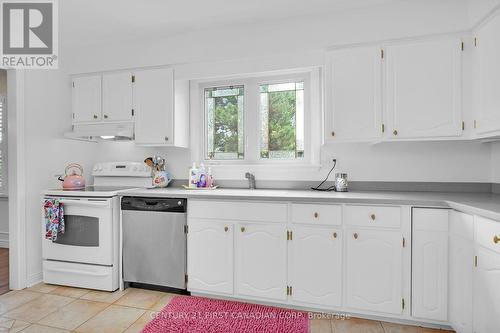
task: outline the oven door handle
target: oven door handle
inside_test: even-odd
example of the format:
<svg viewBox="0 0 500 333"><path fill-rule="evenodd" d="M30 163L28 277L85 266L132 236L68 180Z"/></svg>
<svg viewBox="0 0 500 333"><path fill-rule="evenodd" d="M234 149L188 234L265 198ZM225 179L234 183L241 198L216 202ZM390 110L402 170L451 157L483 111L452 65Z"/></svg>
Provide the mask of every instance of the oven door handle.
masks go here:
<svg viewBox="0 0 500 333"><path fill-rule="evenodd" d="M47 271L49 271L61 273L80 274L83 274L93 276L106 276L109 274L106 272L92 272L81 270L70 269L56 268L46 268Z"/></svg>
<svg viewBox="0 0 500 333"><path fill-rule="evenodd" d="M110 202L108 201L103 201L101 202L97 201L77 200L60 200L60 202L64 205L82 206L89 207L110 207Z"/></svg>

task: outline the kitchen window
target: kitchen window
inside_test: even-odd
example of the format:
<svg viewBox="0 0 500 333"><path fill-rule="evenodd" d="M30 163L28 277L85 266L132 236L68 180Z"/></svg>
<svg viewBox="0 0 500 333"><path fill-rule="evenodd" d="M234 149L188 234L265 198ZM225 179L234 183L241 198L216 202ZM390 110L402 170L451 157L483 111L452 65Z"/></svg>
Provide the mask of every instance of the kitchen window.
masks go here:
<svg viewBox="0 0 500 333"><path fill-rule="evenodd" d="M0 94L0 194L7 194L6 183L7 185L7 153L6 155L7 149L6 116L6 96Z"/></svg>
<svg viewBox="0 0 500 333"><path fill-rule="evenodd" d="M202 137L203 149L203 161L210 165L240 164L263 165L290 163L301 165L310 165L318 161L321 133L311 130L313 124L320 124L320 102L319 71L315 71L314 80L312 72L269 76L258 76L241 79L211 82L199 82L197 88L202 96L203 124Z"/></svg>
<svg viewBox="0 0 500 333"><path fill-rule="evenodd" d="M239 85L237 86L231 86L206 88L204 92L205 98L206 147L206 160L238 160L244 158L244 86Z"/></svg>

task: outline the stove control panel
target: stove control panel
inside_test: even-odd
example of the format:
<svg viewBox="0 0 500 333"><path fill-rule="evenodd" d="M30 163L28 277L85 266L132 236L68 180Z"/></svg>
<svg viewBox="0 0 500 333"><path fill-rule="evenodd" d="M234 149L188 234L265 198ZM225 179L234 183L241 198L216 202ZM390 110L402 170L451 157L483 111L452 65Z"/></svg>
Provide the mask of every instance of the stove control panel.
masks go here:
<svg viewBox="0 0 500 333"><path fill-rule="evenodd" d="M151 170L145 163L141 162L106 162L95 164L92 171L93 176L102 177L106 176L107 177L151 177Z"/></svg>

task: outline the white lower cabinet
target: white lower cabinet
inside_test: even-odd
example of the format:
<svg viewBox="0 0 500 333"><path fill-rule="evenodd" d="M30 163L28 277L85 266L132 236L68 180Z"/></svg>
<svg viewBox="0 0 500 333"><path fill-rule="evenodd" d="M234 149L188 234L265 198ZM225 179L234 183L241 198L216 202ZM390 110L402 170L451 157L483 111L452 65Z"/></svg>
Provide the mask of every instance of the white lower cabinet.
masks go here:
<svg viewBox="0 0 500 333"><path fill-rule="evenodd" d="M474 309L473 313L474 333L491 333L500 331L500 253L495 252L479 246L476 249L477 261L477 265L474 276Z"/></svg>
<svg viewBox="0 0 500 333"><path fill-rule="evenodd" d="M342 243L341 232L337 229L300 226L302 227L293 227L292 240L290 244L289 277L289 283L292 288L292 301L299 303L304 303L326 307L337 307L341 306L342 294Z"/></svg>
<svg viewBox="0 0 500 333"><path fill-rule="evenodd" d="M449 210L443 209L413 208L413 215L412 267L412 315L417 318L435 320L444 322L447 320L448 286L448 230Z"/></svg>
<svg viewBox="0 0 500 333"><path fill-rule="evenodd" d="M187 264L188 276L188 289L192 291L201 291L213 293L229 294L233 294L233 225L229 223L217 222L206 220L189 220L189 230L187 238L187 246L188 260Z"/></svg>
<svg viewBox="0 0 500 333"><path fill-rule="evenodd" d="M403 238L401 231L385 230L354 229L346 232L345 236L347 240L346 267L346 304L349 308L390 314L401 314L403 310L402 286L403 272L402 268Z"/></svg>
<svg viewBox="0 0 500 333"><path fill-rule="evenodd" d="M472 319L473 309L473 260L474 256L473 235L473 216L455 211L450 212L450 220L449 229L450 233L449 240L449 276L448 280L449 286L448 309L450 325L459 333L473 333Z"/></svg>
<svg viewBox="0 0 500 333"><path fill-rule="evenodd" d="M237 295L256 297L274 300L283 301L287 299L287 231L285 225L274 223L265 224L251 223L241 223L237 225L236 236L236 291Z"/></svg>

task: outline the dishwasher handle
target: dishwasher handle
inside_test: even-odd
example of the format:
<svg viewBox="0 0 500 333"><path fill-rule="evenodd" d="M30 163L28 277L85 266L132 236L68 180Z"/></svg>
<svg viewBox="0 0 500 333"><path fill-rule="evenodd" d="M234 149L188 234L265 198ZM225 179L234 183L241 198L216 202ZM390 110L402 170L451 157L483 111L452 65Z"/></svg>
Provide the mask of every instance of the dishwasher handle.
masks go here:
<svg viewBox="0 0 500 333"><path fill-rule="evenodd" d="M165 198L159 198L137 197L123 197L121 205L122 210L145 211L168 212L173 212L186 213L187 199Z"/></svg>

